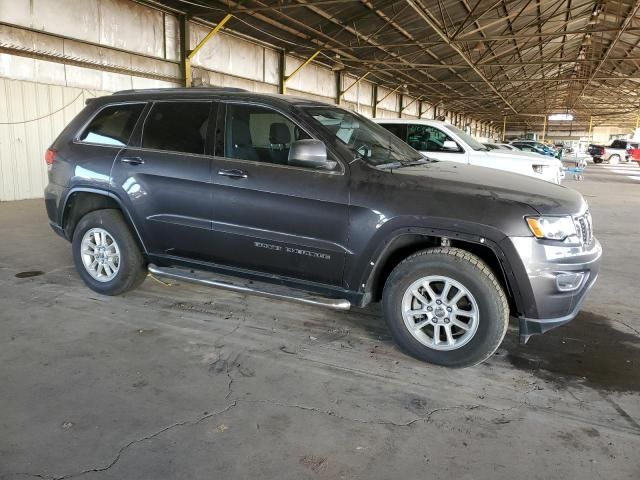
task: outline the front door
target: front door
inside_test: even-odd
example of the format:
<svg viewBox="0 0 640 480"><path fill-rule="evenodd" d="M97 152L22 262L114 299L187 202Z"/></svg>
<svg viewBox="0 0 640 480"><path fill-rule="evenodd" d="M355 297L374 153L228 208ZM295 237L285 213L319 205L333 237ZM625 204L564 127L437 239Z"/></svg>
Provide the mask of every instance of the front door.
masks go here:
<svg viewBox="0 0 640 480"><path fill-rule="evenodd" d="M122 150L115 161L112 176L116 191L132 213L135 225L140 230L148 251L153 254L207 260L210 247L211 224L210 211L212 198L211 183L211 158L207 149L207 133L212 102L207 101L159 101L152 104L142 127L142 135L127 148Z"/></svg>
<svg viewBox="0 0 640 480"><path fill-rule="evenodd" d="M287 165L291 142L312 137L287 116L269 107L251 104L229 103L221 106L216 126L215 155L212 167L213 189L213 252L218 262L231 266L325 284L341 285L348 241L348 171L341 163L335 171L324 171Z"/></svg>
<svg viewBox="0 0 640 480"><path fill-rule="evenodd" d="M428 158L444 161L450 161L462 163L468 163L469 159L469 155L462 147L443 131L431 125L417 124L408 124L407 141L408 144Z"/></svg>

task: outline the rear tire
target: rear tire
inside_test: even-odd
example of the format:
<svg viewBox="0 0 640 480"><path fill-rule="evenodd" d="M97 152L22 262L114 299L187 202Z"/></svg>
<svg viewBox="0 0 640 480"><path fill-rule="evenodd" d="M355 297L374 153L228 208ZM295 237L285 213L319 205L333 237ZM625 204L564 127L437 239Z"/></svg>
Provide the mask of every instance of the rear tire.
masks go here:
<svg viewBox="0 0 640 480"><path fill-rule="evenodd" d="M509 317L509 309L506 296L495 276L487 265L476 256L462 249L447 247L441 247L421 251L409 257L396 266L386 281L383 294L384 317L394 339L403 351L414 357L427 362L450 367L466 367L478 364L490 357L500 345L506 333Z"/></svg>
<svg viewBox="0 0 640 480"><path fill-rule="evenodd" d="M593 157L593 161L595 164L599 164L603 162L603 159L599 157Z"/></svg>
<svg viewBox="0 0 640 480"><path fill-rule="evenodd" d="M143 282L147 274L145 261L140 249L120 211L113 209L104 209L90 212L80 219L74 231L72 245L73 256L76 269L82 279L88 287L97 292L106 295L119 295L135 288Z"/></svg>

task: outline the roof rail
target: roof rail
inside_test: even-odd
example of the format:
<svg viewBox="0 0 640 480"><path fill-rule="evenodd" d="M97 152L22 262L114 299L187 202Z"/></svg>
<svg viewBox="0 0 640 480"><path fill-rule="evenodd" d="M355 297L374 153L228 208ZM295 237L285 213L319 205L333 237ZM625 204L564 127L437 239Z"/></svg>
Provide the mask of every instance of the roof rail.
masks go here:
<svg viewBox="0 0 640 480"><path fill-rule="evenodd" d="M187 93L195 91L208 91L213 93L222 92L248 92L248 90L234 87L194 87L190 88L163 88L141 89L132 89L117 91L112 94L115 95L121 95L139 93L151 93L149 94L158 93Z"/></svg>

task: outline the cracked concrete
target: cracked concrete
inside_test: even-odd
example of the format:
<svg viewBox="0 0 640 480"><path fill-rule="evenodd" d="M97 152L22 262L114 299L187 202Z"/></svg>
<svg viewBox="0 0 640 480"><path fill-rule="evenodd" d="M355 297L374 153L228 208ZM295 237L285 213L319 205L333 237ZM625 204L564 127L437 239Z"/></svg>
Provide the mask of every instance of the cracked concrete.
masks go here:
<svg viewBox="0 0 640 480"><path fill-rule="evenodd" d="M58 479L271 478L374 479L431 477L436 479L589 478L639 478L640 414L638 365L640 300L635 293L639 264L628 255L628 241L638 229L625 220L638 214L637 185L616 185L593 174L592 179L575 185L589 196L598 234L606 249L601 279L586 304L584 314L568 326L518 347L514 326L495 356L483 365L466 370L449 370L417 362L398 351L380 320L378 308L340 313L173 282L146 281L140 289L121 297L103 297L85 289L73 270L68 245L48 230L41 200L0 205L1 243L0 256L0 480L25 478ZM46 274L27 278L15 278L16 273L41 270Z"/></svg>

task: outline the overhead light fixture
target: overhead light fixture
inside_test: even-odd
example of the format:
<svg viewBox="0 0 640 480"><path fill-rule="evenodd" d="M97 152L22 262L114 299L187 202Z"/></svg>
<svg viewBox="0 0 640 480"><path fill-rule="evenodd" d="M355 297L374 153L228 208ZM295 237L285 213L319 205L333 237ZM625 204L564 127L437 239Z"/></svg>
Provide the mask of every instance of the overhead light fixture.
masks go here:
<svg viewBox="0 0 640 480"><path fill-rule="evenodd" d="M551 121L571 121L575 118L572 114L568 113L559 113L557 114L553 114L548 116L548 120Z"/></svg>

